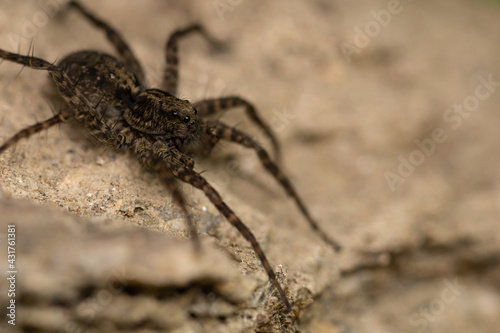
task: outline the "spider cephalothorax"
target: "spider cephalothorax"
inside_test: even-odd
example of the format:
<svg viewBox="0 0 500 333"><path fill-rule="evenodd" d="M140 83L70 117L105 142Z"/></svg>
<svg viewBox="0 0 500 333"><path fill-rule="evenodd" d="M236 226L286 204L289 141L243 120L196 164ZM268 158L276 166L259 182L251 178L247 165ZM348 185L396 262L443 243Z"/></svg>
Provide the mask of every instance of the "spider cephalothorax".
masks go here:
<svg viewBox="0 0 500 333"><path fill-rule="evenodd" d="M133 102L129 108L124 112L123 116L126 122L137 131L155 136L172 137L188 140L199 132L199 123L197 117L197 111L188 101L177 98L163 91L155 89L149 89L138 93L133 96Z"/></svg>
<svg viewBox="0 0 500 333"><path fill-rule="evenodd" d="M251 103L237 96L233 96L199 101L194 104L176 97L178 72L177 40L193 32L201 33L210 43L216 43L199 24L173 32L166 45L166 58L167 62L162 90L146 88L142 67L131 50L120 35L107 24L90 13L75 0L68 3L104 32L119 54L120 60L110 55L95 51L79 51L66 56L56 65L34 56L27 56L0 50L0 58L32 68L47 71L68 106L52 117L20 131L0 146L0 154L18 141L58 124L74 119L80 120L92 134L103 143L116 149L125 149L133 152L146 168L156 171L182 210L194 241L199 246L196 230L177 180L187 183L202 191L223 216L249 241L289 312L292 307L263 251L253 234L224 201L217 191L196 171L194 162L190 155L194 152L208 151L221 140L233 142L255 151L262 164L286 191L296 204L315 232L335 249L339 249L338 244L326 235L311 216L289 180L272 160L266 150L248 135L219 121L205 120L207 116L232 107L243 106L248 116L270 138L277 153L279 148L273 133L260 117Z"/></svg>

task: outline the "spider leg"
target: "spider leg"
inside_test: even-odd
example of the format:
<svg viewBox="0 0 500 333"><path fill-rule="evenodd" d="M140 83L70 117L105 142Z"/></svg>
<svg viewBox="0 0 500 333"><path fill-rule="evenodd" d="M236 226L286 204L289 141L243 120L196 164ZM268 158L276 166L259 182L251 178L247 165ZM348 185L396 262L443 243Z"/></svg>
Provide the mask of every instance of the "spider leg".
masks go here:
<svg viewBox="0 0 500 333"><path fill-rule="evenodd" d="M198 251L201 251L201 245L198 234L196 226L191 216L188 212L187 208L187 204L183 193L179 187L176 179L173 175L169 168L163 167L159 169L158 173L160 177L165 184L172 195L175 201L181 209L183 214L191 237L195 245L195 249Z"/></svg>
<svg viewBox="0 0 500 333"><path fill-rule="evenodd" d="M243 106L249 118L258 126L262 129L264 133L271 141L274 151L275 159L279 161L281 158L281 152L279 144L271 128L261 119L253 105L249 102L237 96L223 97L225 98L207 99L194 103L194 106L198 112L200 119L217 113L224 110L235 107Z"/></svg>
<svg viewBox="0 0 500 333"><path fill-rule="evenodd" d="M181 207L186 218L192 235L196 242L199 242L194 223L187 212L185 200L183 195L172 178L172 176L202 191L222 215L224 215L228 220L243 236L251 245L261 262L269 278L275 286L289 312L292 308L283 289L279 283L273 270L259 243L251 231L225 203L219 193L198 173L192 170L194 163L190 158L185 156L173 146L157 141L153 144L145 139L139 139L135 145L135 150L140 161L147 168L157 169L161 177L173 192L174 198ZM161 161L165 161L168 167L161 163Z"/></svg>
<svg viewBox="0 0 500 333"><path fill-rule="evenodd" d="M61 81L58 85L62 90L61 95L64 91L67 96L70 90L70 81L64 81L65 74L56 66L42 59L30 56L26 56L5 51L0 49L0 58L6 60L18 63L34 69L45 70L49 71L50 75L57 78ZM73 118L82 116L80 112L71 110L65 110L67 111L61 112L46 120L30 126L20 131L4 143L0 148L0 153L4 152L8 148L23 138L27 138L39 132L49 128L57 124L65 122Z"/></svg>
<svg viewBox="0 0 500 333"><path fill-rule="evenodd" d="M74 118L83 121L88 130L98 139L115 147L119 141L118 133L106 123L102 121L102 117L96 109L83 95L78 89L75 89L75 85L61 68L40 58L31 56L26 56L6 51L0 49L0 58L13 62L38 70L43 70L47 71L53 80L60 94L63 98L71 107L71 111L66 111L55 116L49 119L50 123L54 123L62 122ZM56 116L60 118L60 122L55 120ZM34 128L36 125L26 129Z"/></svg>
<svg viewBox="0 0 500 333"><path fill-rule="evenodd" d="M222 123L214 121L202 123L202 130L209 135L237 143L251 149L255 150L262 164L280 184L286 191L289 196L292 197L299 209L315 232L328 244L337 252L341 249L340 245L334 240L329 237L319 226L317 222L313 219L305 205L289 180L274 162L272 162L267 152L256 142L246 134L236 129L230 127Z"/></svg>
<svg viewBox="0 0 500 333"><path fill-rule="evenodd" d="M226 204L218 192L198 173L189 168L180 166L172 165L172 173L180 180L191 185L196 188L204 192L205 195L217 209L241 234L251 245L254 251L259 258L269 278L276 288L289 313L292 309L285 292L279 283L273 270L259 243L251 231L240 219Z"/></svg>
<svg viewBox="0 0 500 333"><path fill-rule="evenodd" d="M105 32L108 39L113 45L122 58L126 65L130 67L131 71L136 75L140 83L143 83L144 79L144 74L141 66L139 62L129 46L118 32L107 23L100 19L90 12L85 8L77 1L69 1L69 5L76 9L93 24L97 27Z"/></svg>
<svg viewBox="0 0 500 333"><path fill-rule="evenodd" d="M60 93L73 110L64 113L60 113L46 121L34 125L20 132L10 139L0 147L0 153L18 140L40 131L51 126L62 122L74 117L82 120L87 128L97 139L114 147L119 149L122 144L130 142L130 139L126 137L125 131L119 131L119 128L113 128L103 121L102 117L91 103L76 89L74 89L74 85L61 68L50 63L40 58L25 56L0 50L0 58L19 63L34 69L46 70L53 79ZM174 176L168 169L156 167L155 162L165 158L166 153L172 155L171 149L162 145L154 145L142 139L137 139L134 149L139 159L144 166L148 168L156 168L159 172L160 176L170 190L172 191L174 199L180 206L184 214L197 248L199 248L199 241L195 229L194 224L187 211L187 206L184 197L177 186ZM177 164L181 164L193 167L192 160L179 153L170 160L175 160Z"/></svg>
<svg viewBox="0 0 500 333"><path fill-rule="evenodd" d="M134 144L134 151L135 151L139 161L145 168L157 171L161 179L165 184L172 195L174 200L180 207L185 218L190 235L194 242L197 251L201 251L201 245L195 224L187 210L187 204L184 195L179 187L176 179L167 164L161 161L166 159L177 160L177 163L186 163L179 152L159 141L153 144L146 139L142 138L137 140Z"/></svg>
<svg viewBox="0 0 500 333"><path fill-rule="evenodd" d="M74 117L71 113L60 113L44 121L39 122L24 129L20 131L10 138L0 146L0 155L7 149L22 139L27 138L33 135L49 128L57 124L65 122Z"/></svg>
<svg viewBox="0 0 500 333"><path fill-rule="evenodd" d="M170 36L166 44L166 68L164 72L163 81L162 86L164 90L173 95L176 96L178 83L178 65L179 61L178 52L178 40L192 33L197 32L201 34L207 41L214 45L218 45L219 43L207 33L207 32L200 24L194 24L184 28L173 32Z"/></svg>

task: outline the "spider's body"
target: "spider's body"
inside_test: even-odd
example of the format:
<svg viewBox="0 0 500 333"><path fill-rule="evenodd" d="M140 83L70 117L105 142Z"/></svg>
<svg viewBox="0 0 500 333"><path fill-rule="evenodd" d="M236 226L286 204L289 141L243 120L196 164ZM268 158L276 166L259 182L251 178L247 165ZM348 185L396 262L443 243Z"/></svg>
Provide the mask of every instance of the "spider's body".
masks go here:
<svg viewBox="0 0 500 333"><path fill-rule="evenodd" d="M182 100L164 91L157 89L147 89L141 85L136 75L124 64L113 56L104 53L93 51L80 51L71 54L66 57L58 64L82 94L95 108L101 118L101 122L108 127L112 127L118 134L120 141L115 143L117 148L133 149L139 138L148 137L150 142L160 142L173 144L179 151L184 151L198 142L200 132L196 109L188 101Z"/></svg>
<svg viewBox="0 0 500 333"><path fill-rule="evenodd" d="M261 119L252 104L241 98L234 96L200 101L193 104L176 97L178 74L177 41L182 37L194 32L200 33L214 45L213 40L200 25L195 25L173 32L166 45L166 67L162 89L147 89L144 80L144 75L141 66L124 40L115 30L89 12L74 0L69 4L105 33L119 54L119 58L95 51L82 51L73 53L65 57L56 65L34 56L27 56L0 50L0 58L32 68L47 71L68 106L53 117L33 125L20 131L0 146L0 153L22 139L61 123L76 119L82 122L89 131L103 143L114 148L132 151L146 168L156 171L182 210L194 241L199 246L195 225L188 211L184 196L176 180L184 182L202 191L223 216L249 241L289 312L291 307L284 290L278 282L274 272L256 238L235 213L228 207L219 194L195 169L195 165L191 155L197 152L207 152L221 140L237 143L255 151L262 164L294 200L300 210L311 226L324 240L338 250L339 246L324 233L313 219L290 182L262 147L248 135L221 122L205 120L207 116L232 107L243 106L250 119L264 131L278 153L278 146L271 130Z"/></svg>

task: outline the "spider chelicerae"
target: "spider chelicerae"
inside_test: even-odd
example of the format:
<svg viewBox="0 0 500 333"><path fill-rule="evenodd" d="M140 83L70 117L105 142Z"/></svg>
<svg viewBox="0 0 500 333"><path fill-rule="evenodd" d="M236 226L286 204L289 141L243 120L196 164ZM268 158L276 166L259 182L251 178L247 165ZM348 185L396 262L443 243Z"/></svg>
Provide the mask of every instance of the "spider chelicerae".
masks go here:
<svg viewBox="0 0 500 333"><path fill-rule="evenodd" d="M261 247L251 231L223 200L219 194L195 169L195 165L191 156L209 152L221 139L239 144L255 151L262 164L286 191L296 204L314 231L326 242L336 250L340 249L338 243L321 230L290 182L266 151L250 136L219 121L204 119L209 116L233 107L244 107L247 115L271 140L275 153L279 156L279 146L273 133L261 118L252 104L244 99L234 96L204 100L194 103L176 97L178 78L178 40L193 33L200 33L212 45L219 45L200 24L195 24L173 32L166 43L166 67L163 77L162 89L150 89L145 86L143 69L128 45L116 30L90 12L76 1L70 1L68 5L76 10L97 27L105 32L108 39L118 52L120 60L110 55L95 51L79 51L66 56L57 65L33 56L27 56L0 50L0 58L35 69L48 71L60 94L69 106L45 121L39 122L20 131L0 146L0 154L17 142L58 124L76 119L83 123L89 132L101 142L118 150L131 150L145 168L156 171L181 209L196 247L200 247L194 221L188 211L186 201L177 181L185 182L202 191L215 207L243 236L250 243L287 309L291 311L292 307Z"/></svg>

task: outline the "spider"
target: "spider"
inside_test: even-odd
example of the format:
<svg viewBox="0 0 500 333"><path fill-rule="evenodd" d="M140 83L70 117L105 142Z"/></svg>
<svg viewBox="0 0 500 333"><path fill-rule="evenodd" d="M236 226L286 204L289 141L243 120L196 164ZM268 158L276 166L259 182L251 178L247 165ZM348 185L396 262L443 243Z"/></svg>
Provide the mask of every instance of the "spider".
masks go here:
<svg viewBox="0 0 500 333"><path fill-rule="evenodd" d="M271 129L261 118L252 104L244 99L236 96L204 100L194 103L176 97L178 81L178 40L193 33L199 33L212 45L218 44L200 24L194 24L172 32L166 44L166 67L163 77L162 89L147 88L144 82L145 75L140 64L126 42L116 30L90 12L77 1L71 1L67 4L82 15L98 28L102 30L116 50L120 59L98 51L81 51L70 54L56 64L48 62L32 55L25 56L0 49L0 58L35 69L47 71L60 94L69 107L60 111L52 117L21 130L0 146L0 154L20 140L59 124L75 119L83 123L89 132L104 144L119 150L130 150L144 167L157 173L172 195L173 199L181 209L194 244L199 251L200 245L194 222L188 212L185 198L177 181L186 183L202 191L216 208L242 235L251 245L272 283L278 292L288 312L292 307L265 254L252 232L223 200L219 193L196 170L192 155L209 152L221 139L233 142L255 151L263 166L278 182L293 200L312 228L322 239L336 250L340 249L338 243L321 230L290 182L264 148L248 135L219 121L205 120L207 116L235 107L244 107L248 116L271 140L276 154L279 155L279 146Z"/></svg>

